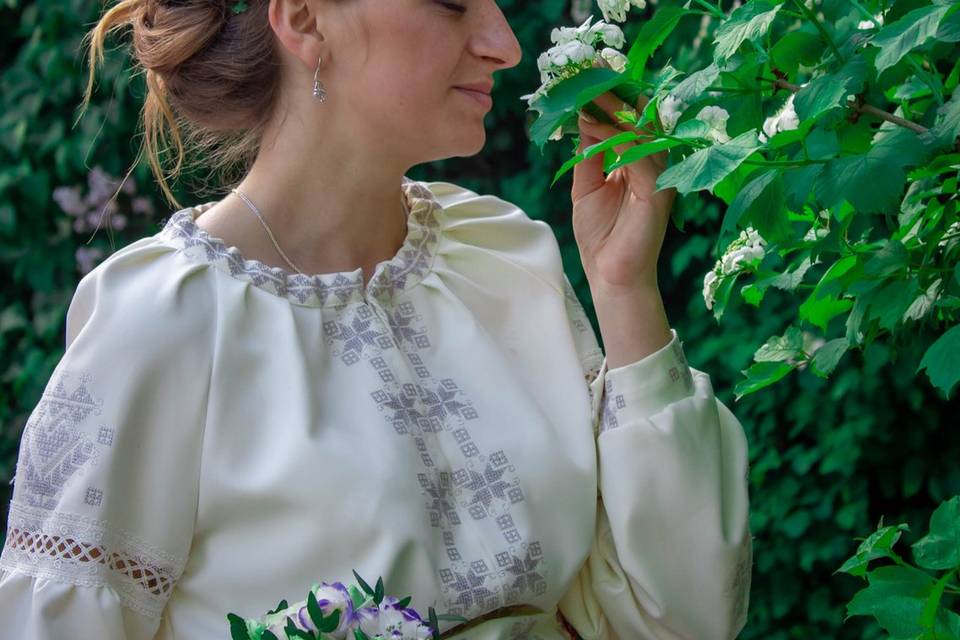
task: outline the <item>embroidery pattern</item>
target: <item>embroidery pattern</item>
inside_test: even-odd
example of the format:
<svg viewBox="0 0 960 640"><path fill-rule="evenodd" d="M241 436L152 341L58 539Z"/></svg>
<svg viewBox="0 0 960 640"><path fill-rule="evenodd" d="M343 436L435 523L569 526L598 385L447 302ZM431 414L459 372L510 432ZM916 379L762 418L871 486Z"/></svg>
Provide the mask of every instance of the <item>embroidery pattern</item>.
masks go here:
<svg viewBox="0 0 960 640"><path fill-rule="evenodd" d="M300 305L314 307L341 306L363 302L366 293L385 304L420 281L428 272L440 240L442 207L430 190L421 183L404 177L401 187L409 209L407 235L397 255L378 266L365 290L361 271L308 275L287 272L280 268L269 266L257 260L246 260L236 247L227 246L223 240L210 235L194 221L217 202L210 202L175 212L166 222L159 235L185 252L261 289Z"/></svg>
<svg viewBox="0 0 960 640"><path fill-rule="evenodd" d="M604 378L604 389L602 403L602 409L600 419L600 433L619 427L619 423L617 417L617 412L626 406L625 400L622 394L615 394L611 378Z"/></svg>
<svg viewBox="0 0 960 640"><path fill-rule="evenodd" d="M70 373L56 371L27 422L21 441L19 458L15 480L21 489L17 494L30 506L53 510L57 505L65 485L89 464L96 464L99 456L96 445L112 446L113 430L102 427L96 444L90 440L80 427L88 418L101 412L102 400L93 396L88 387L90 375L81 375L76 386L71 390L66 386Z"/></svg>
<svg viewBox="0 0 960 640"><path fill-rule="evenodd" d="M752 537L748 530L741 548L741 556L737 564L732 581L728 589L728 594L733 594L734 598L733 612L735 623L738 627L745 623L752 580L752 568L753 560Z"/></svg>
<svg viewBox="0 0 960 640"><path fill-rule="evenodd" d="M107 522L72 514L28 506L13 500L10 507L7 537L0 560L0 568L85 587L109 586L114 589L123 605L148 617L159 618L176 581L185 567L185 559L167 554L131 534L118 530Z"/></svg>
<svg viewBox="0 0 960 640"><path fill-rule="evenodd" d="M454 379L433 377L419 352L433 345L413 304L406 301L384 311L383 318L366 305L354 305L341 309L337 319L324 323L324 332L331 352L349 366L366 359L383 383L369 395L397 435L410 438L425 468L417 474L430 524L437 530L448 560L437 570L448 612L472 618L504 606L522 603L547 591L547 576L542 567L543 553L539 540L528 541L514 521L511 508L525 499L515 468L503 450L484 452L473 439L468 425L481 416ZM492 519L505 541L490 557L465 558L456 541L464 520L461 513L468 513L473 521ZM415 372L418 382L399 382L388 361L388 356L400 359ZM458 450L463 459L452 462L444 451ZM453 445L440 447L440 438Z"/></svg>

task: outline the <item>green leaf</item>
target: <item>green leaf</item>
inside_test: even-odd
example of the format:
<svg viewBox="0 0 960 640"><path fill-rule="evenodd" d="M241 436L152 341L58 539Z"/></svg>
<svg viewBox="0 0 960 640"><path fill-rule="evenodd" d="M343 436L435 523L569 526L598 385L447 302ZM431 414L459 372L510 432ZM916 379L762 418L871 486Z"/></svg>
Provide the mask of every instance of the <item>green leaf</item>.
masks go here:
<svg viewBox="0 0 960 640"><path fill-rule="evenodd" d="M865 539L859 546L854 556L848 559L834 574L841 572L856 576L864 576L869 562L879 558L890 558L896 555L892 550L893 545L900 539L903 531L909 531L909 526L905 524L899 524L895 526L881 527Z"/></svg>
<svg viewBox="0 0 960 640"><path fill-rule="evenodd" d="M794 291L802 282L805 274L813 264L808 254L795 269L789 270L779 275L770 281L770 285L782 290L789 291Z"/></svg>
<svg viewBox="0 0 960 640"><path fill-rule="evenodd" d="M273 632L269 630L264 630L260 640L280 640Z"/></svg>
<svg viewBox="0 0 960 640"><path fill-rule="evenodd" d="M695 191L712 189L719 181L732 172L751 154L760 147L756 132L752 129L725 143L698 150L680 162L668 168L660 174L656 183L657 191L673 187L677 188L679 193L684 194Z"/></svg>
<svg viewBox="0 0 960 640"><path fill-rule="evenodd" d="M440 636L439 627L439 623L434 607L430 606L428 609L428 622L433 631L434 640L439 640Z"/></svg>
<svg viewBox="0 0 960 640"><path fill-rule="evenodd" d="M384 596L384 584L382 578L383 577L379 577L375 589L374 602L379 606Z"/></svg>
<svg viewBox="0 0 960 640"><path fill-rule="evenodd" d="M782 5L769 2L765 0L752 0L734 10L718 29L715 35L715 45L714 57L721 64L739 49L740 45L746 40L758 38L767 32Z"/></svg>
<svg viewBox="0 0 960 640"><path fill-rule="evenodd" d="M957 355L960 351L960 325L956 325L947 331L927 349L916 371L918 373L925 368L932 384L943 391L947 399L949 399L953 388L960 378L960 359Z"/></svg>
<svg viewBox="0 0 960 640"><path fill-rule="evenodd" d="M580 108L605 92L625 83L628 79L624 76L606 68L597 67L583 70L571 78L562 81L550 89L548 93L536 100L530 105L530 109L538 111L540 115L530 128L530 137L542 150L553 131L569 118L575 117Z"/></svg>
<svg viewBox="0 0 960 640"><path fill-rule="evenodd" d="M755 352L754 357L755 361L760 362L772 362L783 361L796 358L802 351L803 341L801 329L791 325L783 336L773 336Z"/></svg>
<svg viewBox="0 0 960 640"><path fill-rule="evenodd" d="M829 109L840 106L846 106L846 96L850 94L856 94L862 91L867 72L866 60L860 56L854 56L849 59L840 70L835 73L828 74L815 78L797 92L794 101L794 106L798 117L802 120L813 119Z"/></svg>
<svg viewBox="0 0 960 640"><path fill-rule="evenodd" d="M924 603L934 584L934 580L927 574L911 567L893 566L885 566L868 573L869 586L857 593L847 606L848 616L861 615L872 615L883 628L896 638L911 638L923 632L918 622L923 611Z"/></svg>
<svg viewBox="0 0 960 640"><path fill-rule="evenodd" d="M565 162L555 174L550 186L552 187L556 182L560 178L577 164L582 161L604 152L618 145L635 141L641 137L638 133L630 131L625 131L589 146L584 149Z"/></svg>
<svg viewBox="0 0 960 640"><path fill-rule="evenodd" d="M739 222L744 213L750 209L779 174L779 170L773 169L761 173L753 178L741 188L726 210L716 242L715 252L720 253L719 248L726 245L730 236L734 235ZM764 202L760 201L756 206L765 206ZM762 237L767 237L761 232Z"/></svg>
<svg viewBox="0 0 960 640"><path fill-rule="evenodd" d="M289 607L288 603L286 599L282 599L278 604L276 608L272 611L268 611L268 615L275 614Z"/></svg>
<svg viewBox="0 0 960 640"><path fill-rule="evenodd" d="M818 349L814 355L811 362L811 368L814 373L821 377L825 377L833 371L841 358L848 349L848 345L845 338L837 338L827 342Z"/></svg>
<svg viewBox="0 0 960 640"><path fill-rule="evenodd" d="M954 89L951 99L938 108L934 124L929 131L920 135L921 139L933 146L940 147L950 145L960 134L960 85ZM960 12L954 15L960 16Z"/></svg>
<svg viewBox="0 0 960 640"><path fill-rule="evenodd" d="M938 26L950 7L931 5L912 10L896 21L883 27L880 32L868 43L880 49L874 62L878 75L884 70L900 61L903 56L936 35Z"/></svg>
<svg viewBox="0 0 960 640"><path fill-rule="evenodd" d="M292 618L289 615L286 619L287 625L283 628L288 638L299 638L302 640L315 640L314 636L311 632L303 631L296 626Z"/></svg>
<svg viewBox="0 0 960 640"><path fill-rule="evenodd" d="M944 591L948 583L956 573L956 569L946 573L938 580L924 604L924 608L919 622L922 627L930 631L934 629L938 609Z"/></svg>
<svg viewBox="0 0 960 640"><path fill-rule="evenodd" d="M782 362L765 362L756 362L746 370L740 372L746 376L747 380L740 380L735 386L735 393L736 399L759 390L776 382L784 377L793 369L794 365Z"/></svg>
<svg viewBox="0 0 960 640"><path fill-rule="evenodd" d="M956 496L940 504L931 516L928 534L911 546L917 564L921 567L932 570L952 569L960 566L960 496Z"/></svg>
<svg viewBox="0 0 960 640"><path fill-rule="evenodd" d="M673 32L681 18L692 12L676 6L664 6L656 11L655 15L642 26L627 55L632 78L637 79L641 78L645 69L648 58L666 39Z"/></svg>
<svg viewBox="0 0 960 640"><path fill-rule="evenodd" d="M643 158L674 147L682 143L676 140L660 139L655 141L633 146L621 155L619 159L612 163L606 170L612 171L620 167L631 163Z"/></svg>
<svg viewBox="0 0 960 640"><path fill-rule="evenodd" d="M360 586L367 595L374 596L375 592L361 577L354 569L353 573L357 580Z"/></svg>
<svg viewBox="0 0 960 640"><path fill-rule="evenodd" d="M341 612L339 609L333 611L330 615L325 618L323 625L318 626L318 630L323 633L328 633L332 632L338 628L340 622Z"/></svg>
<svg viewBox="0 0 960 640"><path fill-rule="evenodd" d="M869 300L869 309L865 316L868 319L876 319L880 327L887 330L892 330L898 324L919 290L916 276L903 281L896 279L891 280L882 286L862 295Z"/></svg>
<svg viewBox="0 0 960 640"><path fill-rule="evenodd" d="M867 153L838 158L826 164L819 175L815 188L816 196L825 208L832 208L847 199L859 211L865 213L877 213L885 211L894 211L898 208L906 177L901 163L886 154L875 153L873 148Z"/></svg>
<svg viewBox="0 0 960 640"><path fill-rule="evenodd" d="M322 631L325 621L323 612L312 589L308 594L307 605L308 614L316 627Z"/></svg>
<svg viewBox="0 0 960 640"><path fill-rule="evenodd" d="M715 63L711 63L710 65L691 74L672 89L669 94L686 103L692 102L697 98L719 77L720 69Z"/></svg>
<svg viewBox="0 0 960 640"><path fill-rule="evenodd" d="M230 624L231 640L250 640L246 622L242 617L232 613L228 613L227 617Z"/></svg>

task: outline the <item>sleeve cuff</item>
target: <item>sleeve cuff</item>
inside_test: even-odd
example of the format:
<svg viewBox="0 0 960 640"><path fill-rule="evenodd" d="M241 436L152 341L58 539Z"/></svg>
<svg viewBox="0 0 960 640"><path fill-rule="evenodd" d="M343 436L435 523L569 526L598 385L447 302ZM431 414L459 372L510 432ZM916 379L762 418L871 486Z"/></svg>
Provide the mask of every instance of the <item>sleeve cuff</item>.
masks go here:
<svg viewBox="0 0 960 640"><path fill-rule="evenodd" d="M675 329L671 328L672 340L660 349L635 362L611 369L606 368L606 357L602 366L604 391L604 411L609 413L605 420L608 424L622 422L628 412L631 416L646 417L656 414L669 405L694 394L693 376L685 357L681 343Z"/></svg>

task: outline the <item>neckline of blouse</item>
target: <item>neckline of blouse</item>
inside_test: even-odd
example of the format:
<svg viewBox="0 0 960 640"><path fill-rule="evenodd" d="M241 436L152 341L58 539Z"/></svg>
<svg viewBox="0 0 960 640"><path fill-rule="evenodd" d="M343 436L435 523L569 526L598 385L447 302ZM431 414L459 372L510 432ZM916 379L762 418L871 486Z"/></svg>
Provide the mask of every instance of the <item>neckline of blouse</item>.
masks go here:
<svg viewBox="0 0 960 640"><path fill-rule="evenodd" d="M195 219L218 202L213 201L182 209L171 215L158 235L194 259L210 264L233 277L297 305L312 307L339 307L354 303L364 303L375 300L382 304L391 304L396 297L416 286L431 270L442 233L443 208L433 193L422 183L403 176L401 189L408 207L407 233L397 253L392 257L377 264L370 280L364 288L362 267L351 271L303 275L267 265L261 261L245 258L237 247L228 245L220 238L212 235L196 224Z"/></svg>

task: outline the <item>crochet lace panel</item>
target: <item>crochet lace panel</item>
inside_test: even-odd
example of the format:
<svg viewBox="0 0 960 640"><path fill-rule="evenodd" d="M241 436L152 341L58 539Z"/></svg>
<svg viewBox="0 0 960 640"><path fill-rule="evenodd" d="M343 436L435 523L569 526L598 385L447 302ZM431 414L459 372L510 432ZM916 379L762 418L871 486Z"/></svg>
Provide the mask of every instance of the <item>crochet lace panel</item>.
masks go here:
<svg viewBox="0 0 960 640"><path fill-rule="evenodd" d="M13 501L11 505L6 540L0 559L0 568L83 587L111 587L118 595L122 605L147 617L159 618L175 584L185 566L185 559L173 556L128 533L117 530L106 522L72 514L31 507Z"/></svg>

